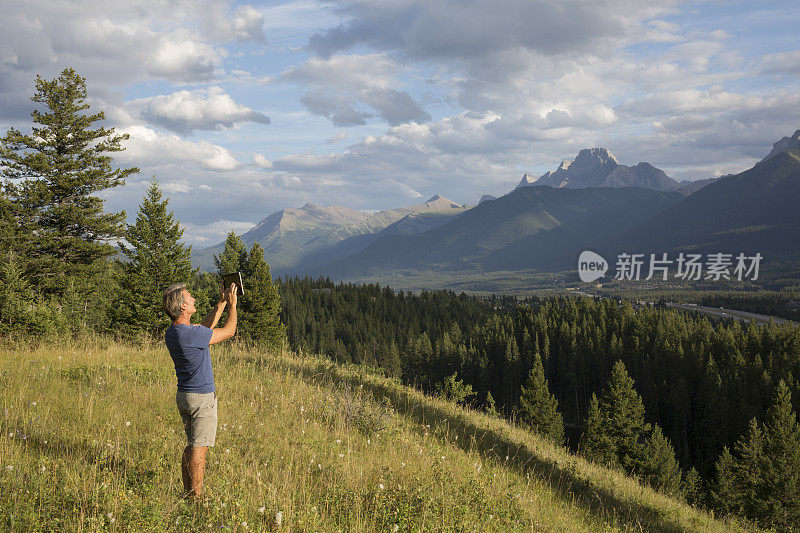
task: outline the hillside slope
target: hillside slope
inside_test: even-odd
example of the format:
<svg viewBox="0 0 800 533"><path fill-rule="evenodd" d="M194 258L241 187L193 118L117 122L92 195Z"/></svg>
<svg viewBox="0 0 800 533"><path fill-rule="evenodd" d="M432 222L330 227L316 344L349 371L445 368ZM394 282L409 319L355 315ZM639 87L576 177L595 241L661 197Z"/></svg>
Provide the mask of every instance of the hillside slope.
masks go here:
<svg viewBox="0 0 800 533"><path fill-rule="evenodd" d="M677 249L704 252L761 252L768 260L800 258L797 244L800 238L800 150L787 150L765 159L750 169L739 174L727 176L704 187L677 204L661 212L622 238L617 244L620 249L664 252Z"/></svg>
<svg viewBox="0 0 800 533"><path fill-rule="evenodd" d="M722 531L736 528L644 487L622 474L593 465L504 422L424 395L392 381L317 359L266 355L229 345L212 348L220 407L217 446L209 451L206 504L196 509L180 500L179 458L184 441L174 401L174 374L163 347L126 347L111 343L74 345L64 341L56 347L0 349L0 369L4 382L0 403L5 415L0 421L0 530L131 529L195 531L223 527L235 530L396 531L436 530L537 531L630 530L674 531L691 530Z"/></svg>

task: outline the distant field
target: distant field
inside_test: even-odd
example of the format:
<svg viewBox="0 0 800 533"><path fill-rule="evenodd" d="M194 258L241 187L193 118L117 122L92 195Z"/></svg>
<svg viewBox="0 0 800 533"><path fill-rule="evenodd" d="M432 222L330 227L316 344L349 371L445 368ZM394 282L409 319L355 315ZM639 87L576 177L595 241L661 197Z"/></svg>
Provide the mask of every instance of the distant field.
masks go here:
<svg viewBox="0 0 800 533"><path fill-rule="evenodd" d="M472 412L353 368L343 368L315 358L298 358L289 354L262 354L233 345L211 349L220 401L218 442L209 455L206 503L198 508L182 502L179 459L185 441L174 401L174 374L167 352L159 346L124 346L110 342L80 343L65 341L48 347L0 349L0 410L0 530L165 530L194 531L210 529L292 531L431 531L728 530L737 528L659 494L618 473L591 465L501 420Z"/></svg>

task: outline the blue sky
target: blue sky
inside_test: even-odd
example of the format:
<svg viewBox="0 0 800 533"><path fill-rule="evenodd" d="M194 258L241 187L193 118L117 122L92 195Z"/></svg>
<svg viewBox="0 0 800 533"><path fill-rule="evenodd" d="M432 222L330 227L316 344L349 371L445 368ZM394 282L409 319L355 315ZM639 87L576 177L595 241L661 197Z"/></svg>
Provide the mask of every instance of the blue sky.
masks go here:
<svg viewBox="0 0 800 533"><path fill-rule="evenodd" d="M47 0L5 1L0 36L0 127L28 129L35 75L52 77L69 65L86 77L92 108L106 111L108 125L132 136L117 163L142 168L125 186L105 193L108 210L125 210L132 221L151 176L156 175L185 229L184 240L200 247L220 242L228 231L244 232L273 211L310 202L369 210L416 204L437 193L461 203L475 203L483 193L499 195L512 189L525 171L540 175L586 147L607 147L624 165L647 161L679 180L691 180L745 170L768 152L772 143L800 128L800 4L793 2L698 2L502 0L385 0L253 2L132 0L69 4Z"/></svg>

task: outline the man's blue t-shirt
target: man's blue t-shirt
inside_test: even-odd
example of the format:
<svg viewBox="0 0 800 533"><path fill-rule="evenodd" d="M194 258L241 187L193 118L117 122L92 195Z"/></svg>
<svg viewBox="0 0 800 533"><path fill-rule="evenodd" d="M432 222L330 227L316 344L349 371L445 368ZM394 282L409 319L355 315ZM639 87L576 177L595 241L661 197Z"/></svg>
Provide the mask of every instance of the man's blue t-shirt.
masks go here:
<svg viewBox="0 0 800 533"><path fill-rule="evenodd" d="M180 324L168 326L165 335L165 341L174 363L178 384L178 391L198 393L209 393L215 391L212 367L210 357L209 343L213 333L211 329L201 325L191 325Z"/></svg>

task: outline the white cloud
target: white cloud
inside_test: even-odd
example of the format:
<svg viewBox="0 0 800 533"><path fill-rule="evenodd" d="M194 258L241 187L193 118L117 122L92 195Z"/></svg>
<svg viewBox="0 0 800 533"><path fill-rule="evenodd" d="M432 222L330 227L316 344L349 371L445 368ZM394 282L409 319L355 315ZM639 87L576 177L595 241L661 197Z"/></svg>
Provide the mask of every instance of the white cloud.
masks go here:
<svg viewBox="0 0 800 533"><path fill-rule="evenodd" d="M404 69L384 54L351 54L334 56L327 58L312 58L300 65L289 68L280 76L282 81L301 84L314 89L302 95L300 101L311 113L326 117L337 127L364 125L375 114L359 108L359 104L367 106L391 126L414 121L425 122L432 118L409 93L395 88L400 85L399 76Z"/></svg>
<svg viewBox="0 0 800 533"><path fill-rule="evenodd" d="M175 181L168 181L160 184L161 190L165 192L170 194L179 193L184 193L189 192L191 188L188 182L184 181L177 182Z"/></svg>
<svg viewBox="0 0 800 533"><path fill-rule="evenodd" d="M253 158L254 162L261 168L270 169L273 167L273 163L261 154L260 153L256 153Z"/></svg>
<svg viewBox="0 0 800 533"><path fill-rule="evenodd" d="M205 224L183 223L184 237L194 243L200 248L214 245L225 240L227 234L233 231L239 236L251 229L257 223L252 221L242 221L224 219Z"/></svg>
<svg viewBox="0 0 800 533"><path fill-rule="evenodd" d="M186 134L194 130L212 130L232 127L240 122L254 122L264 124L270 124L270 118L261 113L236 102L218 86L192 91L185 90L166 95L162 95L133 101L129 104L134 108L140 108L142 117L154 124L163 126L177 132Z"/></svg>
<svg viewBox="0 0 800 533"><path fill-rule="evenodd" d="M760 61L760 67L764 73L775 74L792 75L796 76L800 75L800 50L793 50L793 51L770 54L763 57Z"/></svg>
<svg viewBox="0 0 800 533"><path fill-rule="evenodd" d="M206 28L211 37L220 41L264 41L264 35L263 29L264 23L264 17L261 11L250 5L241 5L228 15L221 10L211 12L205 22Z"/></svg>
<svg viewBox="0 0 800 533"><path fill-rule="evenodd" d="M281 75L281 79L285 81L297 82L314 86L323 86L329 89L349 91L359 91L365 88L386 88L391 87L402 68L386 54L377 53L375 54L360 54L336 55L326 59L313 57L301 64L289 68Z"/></svg>
<svg viewBox="0 0 800 533"><path fill-rule="evenodd" d="M184 140L176 135L168 134L162 134L144 126L134 126L121 129L117 132L130 134L130 140L125 144L126 150L120 153L116 158L129 164L156 166L172 164L181 164L188 168L197 167L215 171L223 171L232 170L238 167L238 162L227 149L204 141L193 142Z"/></svg>
<svg viewBox="0 0 800 533"><path fill-rule="evenodd" d="M212 45L191 40L171 37L162 37L152 55L148 60L146 66L148 72L153 75L165 78L171 81L199 81L208 80L214 77L217 66L221 60L221 52L215 49Z"/></svg>

